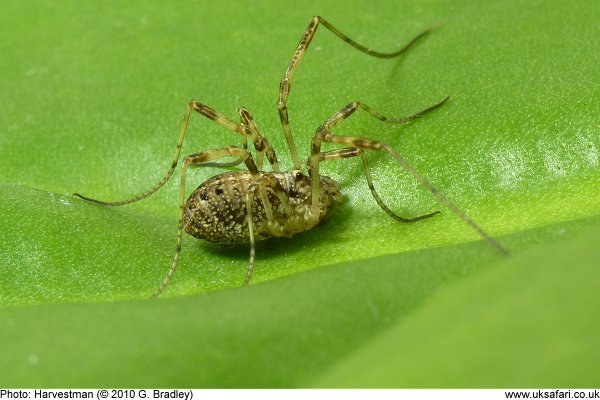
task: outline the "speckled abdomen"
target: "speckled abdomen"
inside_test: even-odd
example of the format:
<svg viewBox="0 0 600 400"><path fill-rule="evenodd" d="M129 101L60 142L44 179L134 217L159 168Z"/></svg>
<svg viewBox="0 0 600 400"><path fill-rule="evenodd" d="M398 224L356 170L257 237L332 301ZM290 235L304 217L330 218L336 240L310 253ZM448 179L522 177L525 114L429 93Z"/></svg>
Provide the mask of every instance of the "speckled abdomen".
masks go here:
<svg viewBox="0 0 600 400"><path fill-rule="evenodd" d="M249 192L252 199L251 211L253 219L255 240L263 240L277 236L290 236L309 229L324 220L343 200L338 184L327 177L321 176L320 213L318 219L308 217L308 213L311 202L311 178L299 173L260 173L260 184L254 179L249 171L233 171L218 175L204 182L189 196L184 213L184 222L185 231L194 237L217 243L250 243L247 215L246 197ZM270 221L256 186L261 185L266 193L273 217ZM292 213L287 212L276 191L284 195L289 203Z"/></svg>

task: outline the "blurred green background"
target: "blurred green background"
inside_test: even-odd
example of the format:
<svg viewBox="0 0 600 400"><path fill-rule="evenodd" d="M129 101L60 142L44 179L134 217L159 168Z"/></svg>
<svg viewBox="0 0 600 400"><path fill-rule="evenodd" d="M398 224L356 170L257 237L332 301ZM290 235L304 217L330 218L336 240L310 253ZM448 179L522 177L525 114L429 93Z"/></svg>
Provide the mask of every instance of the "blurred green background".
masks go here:
<svg viewBox="0 0 600 400"><path fill-rule="evenodd" d="M600 10L594 1L430 1L395 2L304 2L296 7L275 2L77 2L5 2L0 20L0 79L3 110L0 114L0 353L0 386L309 387L598 387L599 348L595 312L600 304L597 243L600 232L600 88ZM510 250L513 256L506 260L383 154L370 154L375 184L390 208L407 217L440 209L442 215L413 224L400 224L385 215L370 196L358 159L325 164L322 171L340 181L349 200L326 224L291 239L278 239L258 246L253 286L241 288L248 261L248 249L215 246L185 237L180 268L161 300L147 301L167 271L174 252L177 217L178 175L157 194L137 204L108 210L71 198L73 191L108 200L120 200L147 189L161 178L170 164L186 102L194 98L235 119L237 107L246 106L275 147L282 164L290 166L276 108L279 81L309 20L320 14L349 36L375 50L394 51L424 29L441 22L443 26L398 59L382 60L364 56L321 28L297 72L288 104L294 137L303 160L308 156L311 135L322 122L352 100L361 100L387 116L407 116L450 95L448 105L410 124L392 127L358 112L335 132L378 139L392 145L432 182ZM184 154L238 143L234 134L199 116L193 116ZM190 188L220 171L201 169L189 173Z"/></svg>

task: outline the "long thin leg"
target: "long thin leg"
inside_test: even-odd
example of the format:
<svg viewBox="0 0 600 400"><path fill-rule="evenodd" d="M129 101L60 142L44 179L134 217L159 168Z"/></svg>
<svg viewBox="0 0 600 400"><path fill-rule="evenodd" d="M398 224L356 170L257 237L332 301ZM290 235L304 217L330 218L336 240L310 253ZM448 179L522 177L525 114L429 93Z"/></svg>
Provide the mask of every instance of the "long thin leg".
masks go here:
<svg viewBox="0 0 600 400"><path fill-rule="evenodd" d="M269 161L273 160L275 164L274 168L278 167L275 154L267 140L260 141L262 137L254 124L255 132L251 132L251 128L247 127L245 118L241 116L242 122L236 123L210 107L193 100L188 103L186 112L183 121L174 157L171 166L163 178L154 186L148 190L136 196L120 201L104 201L91 198L75 192L73 195L89 202L106 206L120 206L136 202L150 196L161 188L171 177L177 167L184 138L186 134L190 116L192 111L198 112L198 113L222 126L239 134L243 137L243 148L247 148L246 140L248 136L252 139L255 146L259 145L258 151L267 151ZM224 167L236 165L243 161L240 157L232 162L216 163L208 161L201 166L209 166ZM189 166L199 166L196 164ZM244 110L245 114L250 115Z"/></svg>
<svg viewBox="0 0 600 400"><path fill-rule="evenodd" d="M195 101L190 102L193 109L201 114L223 126L238 133L243 136L243 148L247 148L247 139L251 139L254 147L257 153L256 165L258 170L262 170L262 163L263 153L266 154L267 159L271 165L273 171L279 172L279 167L276 155L268 139L262 136L253 118L246 108L242 107L239 111L240 123L236 124L222 114L207 106ZM235 165L243 161L241 158L228 163L217 163L205 162L201 166L217 166L222 167Z"/></svg>
<svg viewBox="0 0 600 400"><path fill-rule="evenodd" d="M366 179L368 186L373 197L379 206L391 217L400 222L415 222L425 218L431 217L440 213L438 210L430 213L408 218L400 216L392 211L383 201L378 194L373 184L371 172L366 153L362 148L354 147L347 147L324 152L319 153L319 162L332 161L340 159L360 156L362 160Z"/></svg>
<svg viewBox="0 0 600 400"><path fill-rule="evenodd" d="M448 101L451 97L445 97L445 98L431 106L417 112L411 115L398 118L390 118L385 116L374 110L369 106L361 102L357 101L352 102L338 112L331 116L325 124L329 130L336 126L351 115L360 108L381 121L388 123L405 123L416 119L440 107Z"/></svg>
<svg viewBox="0 0 600 400"><path fill-rule="evenodd" d="M380 58L392 58L398 56L407 50L420 39L431 32L433 28L427 29L416 36L403 47L395 52L389 53L385 53L374 51L356 42L338 30L326 20L316 15L309 24L302 38L299 43L280 84L280 89L278 107L281 122L288 146L294 165L294 169L301 170L300 162L290 129L287 107L287 101L291 85L291 81L301 60L308 48L316 32L319 25L322 25L338 37L358 50L368 55Z"/></svg>
<svg viewBox="0 0 600 400"><path fill-rule="evenodd" d="M254 197L254 192L259 191L259 193L267 186L273 188L282 205L291 218L293 213L287 197L283 189L272 175L264 175L261 180L248 189L246 195L246 199L247 220L249 233L250 253L248 270L243 285L247 287L253 275L255 260L255 246L254 225L254 221L252 209L252 205ZM267 207L271 207L270 203Z"/></svg>
<svg viewBox="0 0 600 400"><path fill-rule="evenodd" d="M91 198L77 193L73 193L73 196L78 197L89 202L106 206L119 206L129 204L143 199L151 195L161 188L170 178L173 174L177 166L183 141L186 133L190 115L193 108L188 104L186 112L183 121L174 157L171 165L168 171L162 179L154 186L148 190L136 196L120 201L105 201Z"/></svg>
<svg viewBox="0 0 600 400"><path fill-rule="evenodd" d="M247 274L244 281L244 285L248 285L253 273L254 268L255 254L254 223L253 225L252 205L253 200L252 191L254 190L248 190L246 197L247 218L249 233L250 249L250 253L249 266Z"/></svg>
<svg viewBox="0 0 600 400"><path fill-rule="evenodd" d="M247 140L249 137L252 141L256 152L256 157L255 162L259 170L262 170L263 166L263 158L265 154L268 161L271 165L271 169L275 172L279 172L280 170L276 154L268 139L261 134L254 119L247 109L243 107L238 110L240 118L240 123L237 131L243 135L243 147L247 150ZM202 166L221 167L229 167L237 165L243 161L241 158L230 162L208 162L201 165ZM221 116L222 119L227 117ZM206 110L207 106L203 106ZM215 113L217 111L211 110Z"/></svg>
<svg viewBox="0 0 600 400"><path fill-rule="evenodd" d="M183 163L181 171L179 198L179 219L175 255L169 270L158 289L151 296L156 297L162 293L172 278L177 268L180 257L183 233L185 228L184 223L184 215L186 203L185 192L186 178L187 168L193 166L200 166L217 159L225 157L236 157L243 160L257 183L260 179L260 174L254 162L250 153L245 149L233 146L229 146L221 149L210 150L185 157ZM265 209L271 211L271 206L265 191L258 188ZM253 267L254 257L251 252L250 266ZM252 228L249 234L253 235Z"/></svg>
<svg viewBox="0 0 600 400"><path fill-rule="evenodd" d="M414 217L408 218L402 217L391 211L381 199L375 189L372 179L370 169L367 158L366 152L362 151L361 156L368 185L372 195L376 201L379 206L390 216L398 221L403 222L414 222L437 215L441 211L436 211Z"/></svg>
<svg viewBox="0 0 600 400"><path fill-rule="evenodd" d="M181 171L179 199L179 214L178 231L177 235L175 255L170 268L167 274L158 288L152 295L153 298L158 297L164 290L171 280L177 268L179 261L181 252L183 231L184 229L184 221L183 217L185 208L185 187L187 167L190 163L189 158L184 158L184 159Z"/></svg>
<svg viewBox="0 0 600 400"><path fill-rule="evenodd" d="M367 105L357 101L352 102L329 118L324 124L319 127L313 139L311 155L309 161L311 177L319 176L319 159L323 153L320 150L320 145L319 132L330 132L334 127L338 125L354 113L358 108L362 109L381 121L388 123L404 123L415 119L442 106L450 97L446 97L433 105L414 114L408 116L397 118L388 118L377 112ZM312 214L316 213L319 202L320 181L317 179L312 179ZM355 146L360 148L362 146Z"/></svg>
<svg viewBox="0 0 600 400"><path fill-rule="evenodd" d="M332 127L337 125L354 112L358 106L354 107L346 107L332 117L318 129L312 140L311 167L311 173L313 184L312 192L313 196L311 207L314 213L318 207L318 196L315 199L315 189L317 193L320 189L319 179L315 179L319 174L319 155L322 142L332 143L350 147L354 147L366 150L377 150L384 151L391 155L401 166L421 183L426 188L434 195L448 208L469 225L502 254L509 255L508 251L498 242L494 239L467 215L433 185L430 181L421 174L407 161L388 145L379 141L358 137L333 135L330 131ZM386 122L391 122L388 118Z"/></svg>
<svg viewBox="0 0 600 400"><path fill-rule="evenodd" d="M274 172L280 172L278 161L275 153L270 143L267 138L261 135L257 125L250 113L245 108L241 108L239 112L242 128L245 132L245 136L250 137L253 142L254 147L257 153L256 163L259 170L262 170L262 164L263 154L265 154L269 163L271 164L271 167Z"/></svg>
<svg viewBox="0 0 600 400"><path fill-rule="evenodd" d="M238 165L243 162L243 158L238 158L231 161L223 162L213 162L211 161L207 162L197 165L190 165L190 167L206 167L227 168L232 167ZM246 136L243 139L242 147L246 150L248 149L247 140Z"/></svg>

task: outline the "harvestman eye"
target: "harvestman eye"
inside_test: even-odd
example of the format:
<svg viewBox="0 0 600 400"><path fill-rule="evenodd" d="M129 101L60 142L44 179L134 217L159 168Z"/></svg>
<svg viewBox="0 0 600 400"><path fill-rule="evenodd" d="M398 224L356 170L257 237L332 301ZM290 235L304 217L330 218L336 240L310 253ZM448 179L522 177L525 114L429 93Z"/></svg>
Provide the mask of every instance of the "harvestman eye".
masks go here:
<svg viewBox="0 0 600 400"><path fill-rule="evenodd" d="M377 204L391 217L402 222L413 222L437 215L439 211L411 217L401 217L388 208L378 195L373 184L367 157L367 150L385 151L442 203L469 225L502 254L509 254L506 250L391 147L379 141L357 136L343 136L334 134L332 130L359 109L386 123L404 123L415 119L443 105L449 97L411 115L398 118L388 118L361 102L353 101L334 114L318 128L312 138L310 155L307 162L308 176L304 174L290 128L287 105L292 79L319 26L323 26L342 40L361 52L377 58L393 58L403 53L433 30L428 29L416 36L403 47L393 53L383 53L371 50L349 38L319 16L312 19L300 41L280 83L278 109L281 123L293 164L293 172L282 172L274 150L267 138L261 134L251 114L244 107L239 110L240 123L235 122L208 106L196 101L189 101L171 167L163 178L149 190L126 200L110 202L98 200L75 193L80 199L105 206L119 206L139 201L155 193L171 178L179 162L181 148L192 111L197 113L242 136L242 146L229 146L204 151L183 157L179 191L179 220L175 254L169 271L152 297L160 295L169 283L179 263L183 231L197 238L218 243L250 244L250 258L244 285L248 284L253 274L256 242L275 237L288 237L316 226L332 213L343 201L339 183L328 177L320 174L320 163L354 157L361 157L368 186ZM187 167L231 167L243 162L247 169L224 172L205 181L185 199ZM322 142L340 145L336 150L321 151ZM265 157L270 166L270 173L262 169ZM248 149L248 141L253 143L254 157ZM231 156L235 161L223 162L217 161Z"/></svg>

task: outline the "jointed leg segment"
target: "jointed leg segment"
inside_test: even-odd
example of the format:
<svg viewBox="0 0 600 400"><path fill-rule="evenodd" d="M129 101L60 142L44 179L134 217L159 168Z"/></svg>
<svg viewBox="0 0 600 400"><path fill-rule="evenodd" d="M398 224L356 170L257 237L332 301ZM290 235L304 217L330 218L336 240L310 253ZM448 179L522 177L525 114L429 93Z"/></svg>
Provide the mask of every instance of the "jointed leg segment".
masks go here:
<svg viewBox="0 0 600 400"><path fill-rule="evenodd" d="M311 169L311 176L319 176L319 162L340 158L345 158L357 156L361 156L368 185L373 197L381 208L389 215L396 220L403 222L413 222L436 215L439 211L434 212L410 218L401 217L388 208L377 193L374 186L371 175L367 157L364 149L380 149L381 143L371 140L357 137L353 137L348 141L339 143L356 147L348 147L327 152L320 152L320 141L328 141L329 135L333 136L330 132L334 127L338 125L360 108L367 112L374 117L384 122L391 123L402 123L411 121L443 105L449 98L447 97L439 102L427 108L409 116L398 118L389 118L381 114L365 104L357 101L352 102L328 119L319 129L313 138L312 153L309 164ZM313 179L313 186L312 190L313 198L312 208L316 211L315 205L319 198L314 195L320 190L320 183L318 179Z"/></svg>
<svg viewBox="0 0 600 400"><path fill-rule="evenodd" d="M388 123L405 123L414 120L427 113L441 106L449 100L449 96L431 106L416 113L408 116L397 118L390 118L383 115L373 109L369 106L359 101L355 101L349 104L341 110L330 117L323 126L326 126L329 131L346 119L360 108L381 121Z"/></svg>
<svg viewBox="0 0 600 400"><path fill-rule="evenodd" d="M369 165L367 159L366 152L362 151L361 156L363 163L365 174L369 188L373 197L376 201L379 206L391 217L400 222L414 222L437 215L441 211L436 211L414 217L406 218L398 215L389 209L379 196L376 191L373 183Z"/></svg>
<svg viewBox="0 0 600 400"><path fill-rule="evenodd" d="M224 115L215 110L210 107L193 100L188 103L186 112L184 116L181 129L172 163L168 171L162 179L154 186L148 190L134 197L120 201L109 202L95 199L76 193L72 194L89 202L99 204L106 206L120 206L136 202L150 196L166 184L173 174L178 164L182 146L186 134L190 116L192 111L195 111L209 119L226 128L239 134L243 137L243 149L247 148L247 138L251 139L257 152L258 164L258 169L262 171L262 159L263 153L266 153L267 159L270 163L274 171L279 171L279 165L274 151L269 141L261 135L252 117L245 108L239 110L241 123L237 124ZM201 166L223 167L227 167L236 165L245 160L238 158L232 162L217 163L209 161L204 162ZM200 166L199 162L189 166Z"/></svg>
<svg viewBox="0 0 600 400"><path fill-rule="evenodd" d="M358 105L353 107L348 106L332 116L329 120L318 129L312 140L312 149L310 162L311 172L311 176L319 176L319 162L322 161L321 152L321 143L326 142L359 149L364 150L379 150L384 151L389 154L408 172L415 178L437 198L441 202L475 230L501 253L507 255L508 251L489 235L467 215L442 193L438 191L432 183L415 169L414 167L392 148L388 145L379 141L359 137L335 135L331 132L331 128L339 124L357 109ZM318 205L318 198L315 194L320 188L320 183L317 179L313 179L312 195L313 195L311 208L314 210ZM421 115L438 107L444 103L447 99L445 99L435 105L414 115ZM428 215L416 217L420 219L437 214L435 212ZM375 199L378 200L376 193L372 190ZM368 164L365 164L365 170L368 171ZM392 119L386 119L386 122L392 122ZM402 117L396 121L403 121ZM386 211L386 206L381 206ZM375 116L376 113L369 113ZM378 204L382 205L379 199Z"/></svg>
<svg viewBox="0 0 600 400"><path fill-rule="evenodd" d="M253 222L252 207L253 198L252 193L253 190L249 190L246 195L246 201L247 217L249 234L250 248L250 255L249 266L247 274L244 281L244 285L248 285L254 270L255 252L254 224Z"/></svg>
<svg viewBox="0 0 600 400"><path fill-rule="evenodd" d="M289 95L292 79L300 62L308 48L316 32L319 25L322 25L338 37L358 50L368 55L380 58L391 58L396 57L403 53L407 50L420 39L431 32L433 28L427 29L416 36L403 47L395 52L385 53L374 51L356 42L341 32L323 18L316 16L311 21L297 47L280 84L280 89L278 107L280 119L294 166L294 169L301 170L301 166L291 132L287 107L287 100Z"/></svg>

